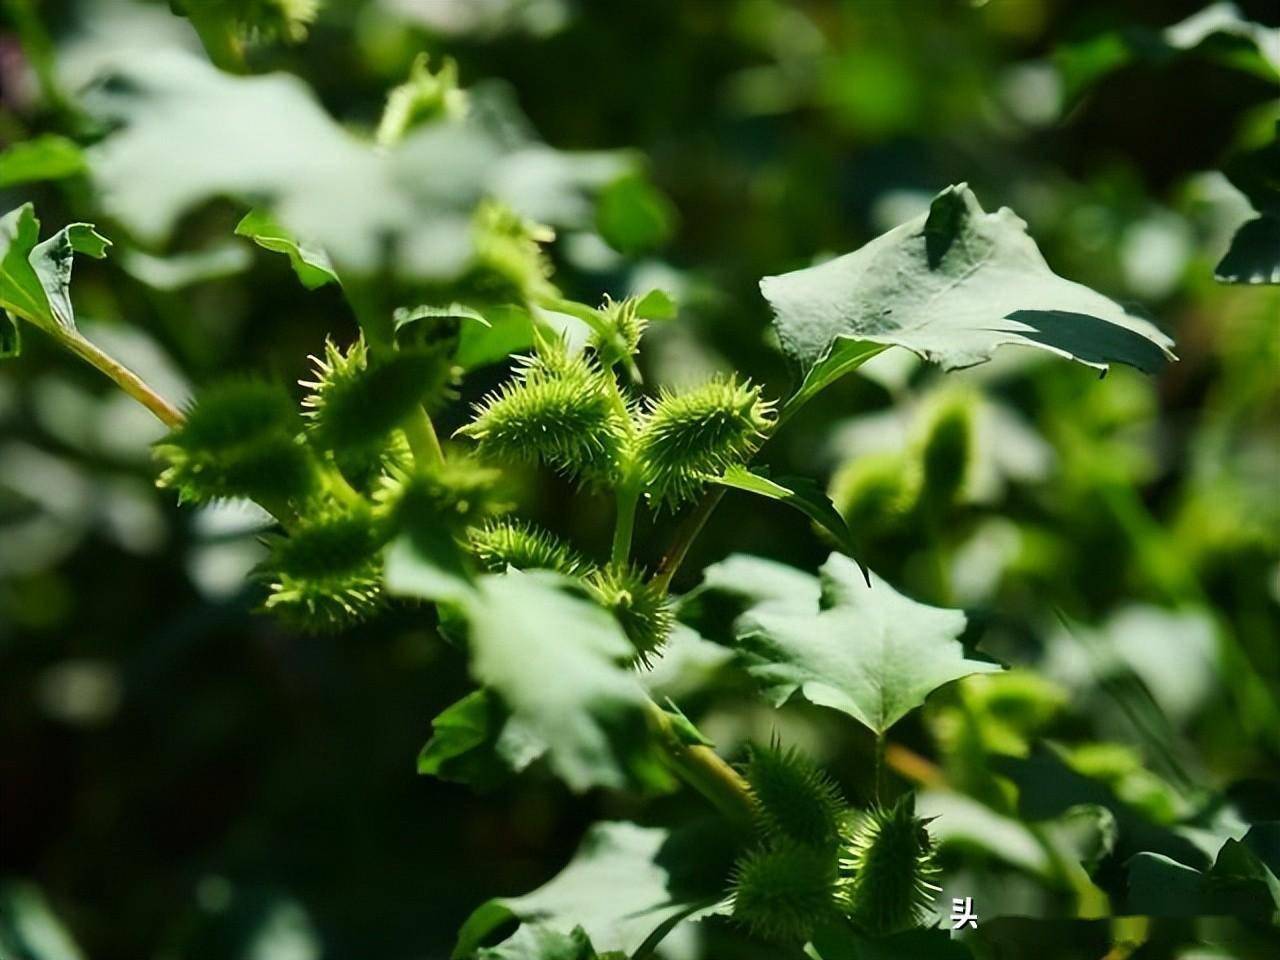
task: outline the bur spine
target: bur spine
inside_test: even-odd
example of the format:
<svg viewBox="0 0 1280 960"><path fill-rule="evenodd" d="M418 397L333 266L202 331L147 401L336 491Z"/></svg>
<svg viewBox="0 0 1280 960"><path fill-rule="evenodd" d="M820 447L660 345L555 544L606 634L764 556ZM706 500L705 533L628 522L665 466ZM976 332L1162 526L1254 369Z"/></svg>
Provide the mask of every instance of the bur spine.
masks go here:
<svg viewBox="0 0 1280 960"><path fill-rule="evenodd" d="M917 926L926 921L932 901L940 889L932 882L938 872L932 857L932 845L925 822L914 815L914 796L907 794L891 807L875 806L858 817L840 862L847 914L854 923L869 934L880 936Z"/></svg>

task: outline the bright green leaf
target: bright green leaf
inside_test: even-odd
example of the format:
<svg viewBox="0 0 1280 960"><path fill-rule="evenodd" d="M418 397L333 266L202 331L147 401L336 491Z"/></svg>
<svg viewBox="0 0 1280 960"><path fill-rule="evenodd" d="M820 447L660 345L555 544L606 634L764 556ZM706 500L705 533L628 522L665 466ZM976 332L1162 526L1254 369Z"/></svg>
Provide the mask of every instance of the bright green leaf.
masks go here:
<svg viewBox="0 0 1280 960"><path fill-rule="evenodd" d="M625 254L641 253L658 248L669 240L674 229L676 213L670 201L643 177L633 174L617 179L602 190L597 202L596 219L598 229L605 240L617 250Z"/></svg>
<svg viewBox="0 0 1280 960"><path fill-rule="evenodd" d="M507 713L500 702L488 691L481 688L448 707L433 720L433 736L418 754L417 772L453 782L465 783L479 790L487 790L505 781L516 771L498 756L495 749L497 738L507 719Z"/></svg>
<svg viewBox="0 0 1280 960"><path fill-rule="evenodd" d="M298 239L278 223L264 210L254 209L244 216L234 229L237 235L247 237L266 250L286 254L298 278L308 290L316 289L328 283L338 283L338 278L326 253L317 246Z"/></svg>
<svg viewBox="0 0 1280 960"><path fill-rule="evenodd" d="M636 304L636 314L644 319L656 320L671 319L677 314L677 306L675 300L666 291L659 289L653 289L639 298Z"/></svg>
<svg viewBox="0 0 1280 960"><path fill-rule="evenodd" d="M29 182L62 179L82 172L85 168L85 161L79 146L67 138L54 134L46 134L29 140L16 143L0 153L0 187L7 187Z"/></svg>
<svg viewBox="0 0 1280 960"><path fill-rule="evenodd" d="M881 735L944 683L975 673L999 671L999 664L970 658L959 639L967 624L963 611L931 607L904 597L873 573L869 585L853 560L833 553L821 570L822 600L812 609L801 611L790 605L763 604L746 612L737 624L738 646L749 672L760 682L770 700L779 706L797 694L812 702L847 714Z"/></svg>
<svg viewBox="0 0 1280 960"><path fill-rule="evenodd" d="M622 822L598 823L588 831L572 861L548 883L525 896L494 899L479 907L461 928L453 957L467 957L498 927L513 920L538 923L541 927L569 934L580 925L597 950L636 954L658 943L679 921L719 900L729 865L715 830L704 824L691 825L678 833Z"/></svg>
<svg viewBox="0 0 1280 960"><path fill-rule="evenodd" d="M1019 218L1006 208L987 215L969 188L963 184L943 190L934 200L928 213L897 227L854 252L811 268L761 280L761 289L774 310L776 327L784 350L809 375L836 352L840 339L906 347L950 370L989 361L996 348L1007 343L1038 347L1101 369L1116 361L1153 373L1171 356L1171 341L1150 322L1127 314L1119 305L1084 286L1059 277L1050 270Z"/></svg>
<svg viewBox="0 0 1280 960"><path fill-rule="evenodd" d="M0 308L50 330L57 328L73 330L75 326L69 288L74 253L83 253L97 258L103 257L110 242L96 233L91 225L80 223L67 226L43 242L38 242L39 224L31 204L26 204L0 218Z"/></svg>
<svg viewBox="0 0 1280 960"><path fill-rule="evenodd" d="M827 496L815 482L806 478L794 477L770 478L753 473L744 466L730 467L714 482L788 504L806 515L831 535L841 549L852 557L856 550L854 536ZM870 576L864 567L864 575Z"/></svg>

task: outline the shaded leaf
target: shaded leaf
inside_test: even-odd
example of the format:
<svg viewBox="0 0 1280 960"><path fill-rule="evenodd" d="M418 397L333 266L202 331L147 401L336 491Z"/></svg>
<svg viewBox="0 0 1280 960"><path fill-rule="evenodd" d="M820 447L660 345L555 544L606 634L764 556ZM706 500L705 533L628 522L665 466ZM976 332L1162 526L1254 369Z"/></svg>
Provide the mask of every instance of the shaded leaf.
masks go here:
<svg viewBox="0 0 1280 960"><path fill-rule="evenodd" d="M1276 136L1268 145L1239 155L1227 163L1223 173L1248 199L1258 216L1242 225L1233 236L1228 251L1215 269L1215 278L1227 283L1280 284L1280 124Z"/></svg>
<svg viewBox="0 0 1280 960"><path fill-rule="evenodd" d="M16 321L6 311L0 314L0 359L16 358L20 355L22 346L21 333Z"/></svg>
<svg viewBox="0 0 1280 960"><path fill-rule="evenodd" d="M944 190L933 201L929 212L888 232L854 252L811 268L761 280L761 289L775 312L775 323L784 351L808 374L830 356L842 339L906 347L950 370L989 361L996 348L1007 343L1038 347L1101 369L1116 361L1153 373L1172 357L1170 340L1151 323L1126 313L1119 305L1088 288L1054 275L1025 230L1025 223L1006 208L987 215L969 188L964 183ZM857 346L839 348L857 354Z"/></svg>
<svg viewBox="0 0 1280 960"><path fill-rule="evenodd" d="M524 896L493 899L476 910L461 928L453 957L469 957L492 932L515 919L568 935L580 926L597 950L635 954L658 943L679 921L719 900L731 857L729 846L710 824L694 824L678 832L621 822L604 822L591 827L570 863L545 885Z"/></svg>
<svg viewBox="0 0 1280 960"><path fill-rule="evenodd" d="M738 645L749 672L762 684L769 699L779 706L797 694L812 702L847 714L881 735L943 684L974 673L1000 671L998 663L969 658L959 639L967 624L964 612L926 606L903 596L873 573L869 584L851 559L833 553L821 570L822 596L815 608L803 611L766 603L747 612L737 623Z"/></svg>
<svg viewBox="0 0 1280 960"><path fill-rule="evenodd" d="M952 939L947 931L939 929L919 929L877 938L866 936L846 923L827 925L815 934L812 945L820 960L968 960L973 956L966 945Z"/></svg>
<svg viewBox="0 0 1280 960"><path fill-rule="evenodd" d="M57 328L73 330L75 326L69 288L74 254L83 253L96 258L103 257L110 242L96 233L91 225L82 223L70 224L43 242L38 242L39 224L31 204L26 204L0 218L0 308L50 330Z"/></svg>
<svg viewBox="0 0 1280 960"><path fill-rule="evenodd" d="M742 466L736 466L728 469L713 482L788 504L806 515L831 535L842 550L852 557L856 550L854 536L823 490L813 481L806 478L796 477L771 478L754 473ZM865 567L859 564L869 583L870 573Z"/></svg>
<svg viewBox="0 0 1280 960"><path fill-rule="evenodd" d="M80 173L85 169L85 161L80 147L68 138L54 134L45 134L26 141L15 143L0 153L0 187L7 187L29 182L60 179Z"/></svg>
<svg viewBox="0 0 1280 960"><path fill-rule="evenodd" d="M496 753L497 739L507 718L507 713L500 702L488 691L481 689L468 695L445 709L433 721L433 735L420 752L417 759L417 773L434 776L447 781L464 783L483 791L502 783L517 771Z"/></svg>
<svg viewBox="0 0 1280 960"><path fill-rule="evenodd" d="M477 960L595 960L597 955L584 931L579 927L567 934L555 929L538 924L525 924L513 936L496 947L481 950L476 954Z"/></svg>
<svg viewBox="0 0 1280 960"><path fill-rule="evenodd" d="M316 289L328 283L337 283L338 279L327 254L317 246L298 239L278 223L265 210L253 209L242 218L234 230L237 235L247 237L263 249L287 255L295 273L306 288L310 290Z"/></svg>

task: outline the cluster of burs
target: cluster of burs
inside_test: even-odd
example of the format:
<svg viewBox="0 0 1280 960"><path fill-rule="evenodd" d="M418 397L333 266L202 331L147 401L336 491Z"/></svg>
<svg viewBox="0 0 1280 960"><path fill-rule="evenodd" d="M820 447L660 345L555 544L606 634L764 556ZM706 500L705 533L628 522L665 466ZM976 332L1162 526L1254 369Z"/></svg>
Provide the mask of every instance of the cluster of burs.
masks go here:
<svg viewBox="0 0 1280 960"><path fill-rule="evenodd" d="M846 918L868 935L884 935L926 923L937 888L931 881L937 872L931 857L931 844L925 822L914 815L914 797L908 793L890 807L875 803L866 811L848 807L834 782L800 753L774 745L753 749L746 773L754 800L756 844L735 863L730 900L733 916L761 937L782 942L805 942L826 923Z"/></svg>

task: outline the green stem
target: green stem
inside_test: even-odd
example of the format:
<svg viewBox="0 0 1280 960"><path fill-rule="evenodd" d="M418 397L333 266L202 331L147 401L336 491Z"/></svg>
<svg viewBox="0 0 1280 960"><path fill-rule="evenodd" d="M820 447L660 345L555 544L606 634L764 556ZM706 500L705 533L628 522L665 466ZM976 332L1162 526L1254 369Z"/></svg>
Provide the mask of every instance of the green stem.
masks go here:
<svg viewBox="0 0 1280 960"><path fill-rule="evenodd" d="M436 467L443 465L444 461L443 450L431 419L423 407L418 407L401 423L415 460L418 464Z"/></svg>
<svg viewBox="0 0 1280 960"><path fill-rule="evenodd" d="M155 391L136 374L107 354L76 331L70 331L59 327L48 330L59 343L109 378L127 394L139 402L168 427L176 428L184 422L185 416L179 409Z"/></svg>
<svg viewBox="0 0 1280 960"><path fill-rule="evenodd" d="M706 492L701 500L692 512L686 516L678 528L674 539L661 559L652 582L663 591L668 590L672 579L678 570L693 542L703 529L706 523L725 493L725 487L717 486Z"/></svg>
<svg viewBox="0 0 1280 960"><path fill-rule="evenodd" d="M638 484L626 483L616 491L617 512L611 554L611 564L618 569L625 568L629 560L640 490Z"/></svg>
<svg viewBox="0 0 1280 960"><path fill-rule="evenodd" d="M750 828L754 819L754 803L749 786L743 777L709 747L685 743L676 732L668 715L655 702L645 701L648 719L670 767L677 776L707 799L732 823L743 828Z"/></svg>

